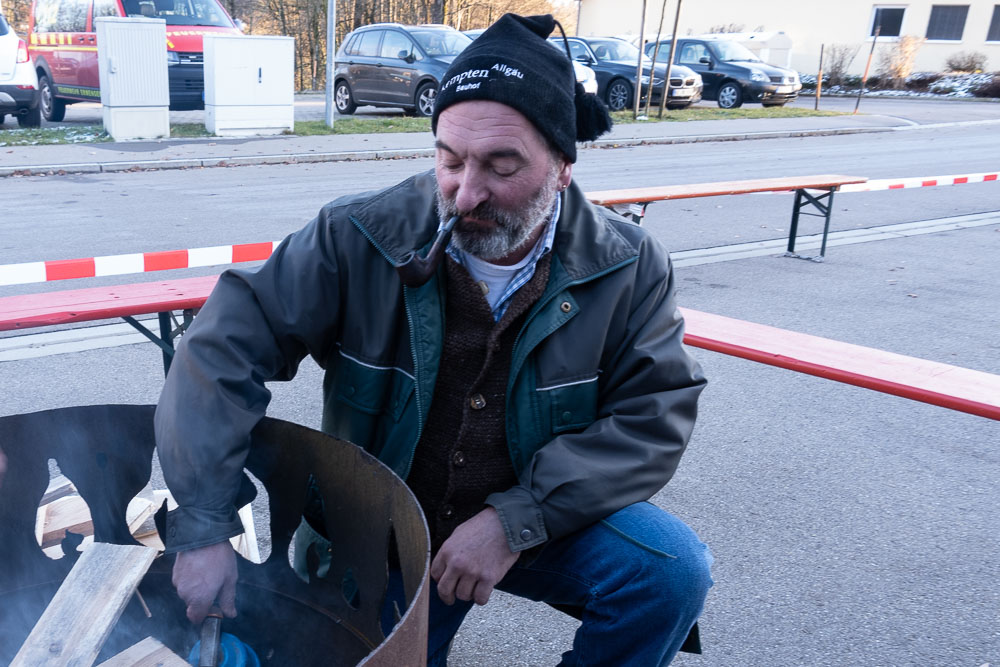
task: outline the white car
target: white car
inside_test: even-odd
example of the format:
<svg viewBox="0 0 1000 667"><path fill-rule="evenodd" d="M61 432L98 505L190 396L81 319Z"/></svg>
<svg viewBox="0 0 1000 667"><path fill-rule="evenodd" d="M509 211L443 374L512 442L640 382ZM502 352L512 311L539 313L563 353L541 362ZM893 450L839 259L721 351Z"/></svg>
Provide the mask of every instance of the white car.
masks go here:
<svg viewBox="0 0 1000 667"><path fill-rule="evenodd" d="M37 76L29 56L26 42L17 35L0 14L0 127L8 114L16 116L21 127L39 127L41 123L41 114Z"/></svg>
<svg viewBox="0 0 1000 667"><path fill-rule="evenodd" d="M572 62L575 72L577 81L583 85L585 92L597 95L598 85L596 74L593 69L588 66L574 60Z"/></svg>

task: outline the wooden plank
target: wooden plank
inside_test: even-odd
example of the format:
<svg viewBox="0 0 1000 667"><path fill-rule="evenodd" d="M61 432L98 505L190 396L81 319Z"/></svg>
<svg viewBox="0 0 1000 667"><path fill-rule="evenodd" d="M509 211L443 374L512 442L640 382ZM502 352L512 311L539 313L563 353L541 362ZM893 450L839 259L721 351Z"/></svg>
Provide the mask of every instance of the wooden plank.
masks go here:
<svg viewBox="0 0 1000 667"><path fill-rule="evenodd" d="M609 190L586 193L586 197L593 203L604 206L712 196L787 191L802 189L827 189L847 184L865 183L868 178L833 174L796 177L787 177L659 186L653 187Z"/></svg>
<svg viewBox="0 0 1000 667"><path fill-rule="evenodd" d="M106 661L101 663L98 667L190 667L187 662L156 639L152 637L148 637Z"/></svg>
<svg viewBox="0 0 1000 667"><path fill-rule="evenodd" d="M9 667L34 667L87 666L92 665L122 611L155 557L156 551L146 547L95 543L82 554L58 590Z"/></svg>
<svg viewBox="0 0 1000 667"><path fill-rule="evenodd" d="M693 310L680 308L685 320L685 342L690 345L763 363L993 419L1000 420L1000 376L983 372L745 321Z"/></svg>
<svg viewBox="0 0 1000 667"><path fill-rule="evenodd" d="M89 508L81 496L69 496L57 500L45 506L44 523L40 544L43 549L59 544L64 538L67 531L86 536L93 534L93 525ZM41 506L38 513L42 513Z"/></svg>
<svg viewBox="0 0 1000 667"><path fill-rule="evenodd" d="M6 297L0 298L0 331L25 329L35 327L139 315L201 307L217 282L218 275L169 281L161 281Z"/></svg>

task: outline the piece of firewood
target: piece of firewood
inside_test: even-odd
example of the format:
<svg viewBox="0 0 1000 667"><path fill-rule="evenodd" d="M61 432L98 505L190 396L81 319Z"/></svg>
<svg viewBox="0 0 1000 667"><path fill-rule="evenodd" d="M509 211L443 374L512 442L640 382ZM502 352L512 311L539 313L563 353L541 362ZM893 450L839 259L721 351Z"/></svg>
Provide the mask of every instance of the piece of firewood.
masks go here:
<svg viewBox="0 0 1000 667"><path fill-rule="evenodd" d="M141 546L95 543L82 554L60 587L9 667L88 667L92 665L125 606L132 596L156 555L156 550Z"/></svg>
<svg viewBox="0 0 1000 667"><path fill-rule="evenodd" d="M97 667L189 667L189 663L165 646L159 641L152 637L147 637L131 647L102 663Z"/></svg>
<svg viewBox="0 0 1000 667"><path fill-rule="evenodd" d="M93 525L89 508L83 498L77 495L57 499L45 506L44 523L40 545L45 548L59 544L65 536L67 531L85 536L93 534Z"/></svg>

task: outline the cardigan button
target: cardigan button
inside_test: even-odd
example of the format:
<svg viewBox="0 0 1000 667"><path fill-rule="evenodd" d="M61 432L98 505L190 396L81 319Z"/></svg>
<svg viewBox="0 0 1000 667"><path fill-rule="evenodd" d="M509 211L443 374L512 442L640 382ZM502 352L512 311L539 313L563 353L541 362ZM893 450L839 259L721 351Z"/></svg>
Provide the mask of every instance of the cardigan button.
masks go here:
<svg viewBox="0 0 1000 667"><path fill-rule="evenodd" d="M441 517L445 519L449 519L453 518L454 514L454 508L450 505L446 505L441 508L440 513Z"/></svg>
<svg viewBox="0 0 1000 667"><path fill-rule="evenodd" d="M520 538L524 541L529 541L532 537L532 531L528 529L525 529L520 532Z"/></svg>
<svg viewBox="0 0 1000 667"><path fill-rule="evenodd" d="M483 409L486 405L486 401L482 394L476 394L470 398L470 405L474 410L478 410Z"/></svg>
<svg viewBox="0 0 1000 667"><path fill-rule="evenodd" d="M563 424L568 423L571 421L572 417L572 413L568 411L564 411L561 416L561 419Z"/></svg>
<svg viewBox="0 0 1000 667"><path fill-rule="evenodd" d="M453 455L452 460L455 467L463 467L466 462L466 458L464 452L460 451L456 451Z"/></svg>
<svg viewBox="0 0 1000 667"><path fill-rule="evenodd" d="M572 306L569 301L565 301L561 303L560 308L564 313L568 313L572 310Z"/></svg>

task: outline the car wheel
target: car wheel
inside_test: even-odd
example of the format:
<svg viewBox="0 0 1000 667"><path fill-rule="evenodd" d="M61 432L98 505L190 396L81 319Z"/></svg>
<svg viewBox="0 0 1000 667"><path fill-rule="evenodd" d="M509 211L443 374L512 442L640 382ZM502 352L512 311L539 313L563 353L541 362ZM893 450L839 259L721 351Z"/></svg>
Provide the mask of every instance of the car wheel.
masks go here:
<svg viewBox="0 0 1000 667"><path fill-rule="evenodd" d="M632 87L627 81L621 79L616 79L609 84L605 94L607 107L612 111L621 111L626 109L631 105Z"/></svg>
<svg viewBox="0 0 1000 667"><path fill-rule="evenodd" d="M334 96L335 107L340 114L349 115L354 113L358 106L353 99L352 93L349 85L346 81L342 81L336 84Z"/></svg>
<svg viewBox="0 0 1000 667"><path fill-rule="evenodd" d="M48 76L42 73L39 77L40 104L41 114L48 122L59 122L63 120L65 116L66 103L55 97L54 91Z"/></svg>
<svg viewBox="0 0 1000 667"><path fill-rule="evenodd" d="M728 109L737 108L741 106L743 102L741 89L739 85L733 82L727 82L719 89L718 94L717 103L720 108Z"/></svg>
<svg viewBox="0 0 1000 667"><path fill-rule="evenodd" d="M27 114L19 115L17 118L19 126L27 128L30 127L40 127L41 123L41 109L39 105L33 109L29 110Z"/></svg>
<svg viewBox="0 0 1000 667"><path fill-rule="evenodd" d="M416 104L415 108L417 116L426 117L432 116L437 94L437 86L433 83L428 82L420 86L416 93L415 100Z"/></svg>
<svg viewBox="0 0 1000 667"><path fill-rule="evenodd" d="M0 126L2 126L5 121L5 114L0 114Z"/></svg>

